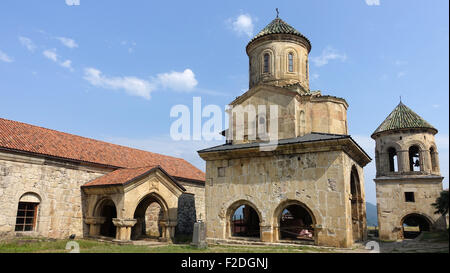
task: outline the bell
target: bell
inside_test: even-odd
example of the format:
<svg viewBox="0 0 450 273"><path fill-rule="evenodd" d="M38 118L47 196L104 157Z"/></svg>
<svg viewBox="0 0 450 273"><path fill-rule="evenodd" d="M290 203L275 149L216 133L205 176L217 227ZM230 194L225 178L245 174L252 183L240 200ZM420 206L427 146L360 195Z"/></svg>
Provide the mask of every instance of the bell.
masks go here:
<svg viewBox="0 0 450 273"><path fill-rule="evenodd" d="M416 160L414 164L415 167L420 167L420 163L419 160Z"/></svg>

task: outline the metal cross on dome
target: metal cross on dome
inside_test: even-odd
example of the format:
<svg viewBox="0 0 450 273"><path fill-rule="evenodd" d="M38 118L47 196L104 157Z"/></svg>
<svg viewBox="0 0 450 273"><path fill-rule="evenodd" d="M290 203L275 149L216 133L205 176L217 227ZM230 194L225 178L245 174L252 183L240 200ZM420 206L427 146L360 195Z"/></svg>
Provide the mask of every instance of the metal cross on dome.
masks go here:
<svg viewBox="0 0 450 273"><path fill-rule="evenodd" d="M279 11L277 7L276 9L277 14L276 18L279 18Z"/></svg>

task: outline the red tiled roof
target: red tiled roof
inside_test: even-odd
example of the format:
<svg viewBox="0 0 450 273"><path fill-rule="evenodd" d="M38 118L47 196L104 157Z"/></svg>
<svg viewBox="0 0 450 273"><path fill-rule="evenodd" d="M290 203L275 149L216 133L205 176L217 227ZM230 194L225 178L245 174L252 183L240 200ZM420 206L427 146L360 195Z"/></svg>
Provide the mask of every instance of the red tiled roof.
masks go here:
<svg viewBox="0 0 450 273"><path fill-rule="evenodd" d="M97 178L89 182L84 184L83 187L98 186L119 185L123 185L140 178L158 169L167 175L169 175L159 166L147 166L149 167L131 168L125 168L119 169ZM178 187L184 191L186 189L170 176L169 176L172 180Z"/></svg>
<svg viewBox="0 0 450 273"><path fill-rule="evenodd" d="M205 174L187 161L183 159L159 154L118 145L70 134L23 123L0 118L0 148L4 148L14 150L78 161L93 163L109 166L134 169L142 167L161 166L170 176L205 181Z"/></svg>

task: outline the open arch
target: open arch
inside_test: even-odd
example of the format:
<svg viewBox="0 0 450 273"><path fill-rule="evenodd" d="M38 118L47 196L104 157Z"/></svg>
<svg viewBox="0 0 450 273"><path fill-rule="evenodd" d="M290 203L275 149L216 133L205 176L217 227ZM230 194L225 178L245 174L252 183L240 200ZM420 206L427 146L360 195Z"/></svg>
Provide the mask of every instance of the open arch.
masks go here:
<svg viewBox="0 0 450 273"><path fill-rule="evenodd" d="M426 231L430 231L432 226L432 222L425 216L421 214L417 213L412 213L403 217L401 221L402 231L403 238L409 239L410 238L414 238L418 236L421 232Z"/></svg>
<svg viewBox="0 0 450 273"><path fill-rule="evenodd" d="M363 210L362 205L361 186L359 177L358 172L355 166L352 166L350 177L351 204L351 209L352 231L353 241L358 241L363 239L364 226L363 221Z"/></svg>
<svg viewBox="0 0 450 273"><path fill-rule="evenodd" d="M111 199L106 198L99 201L95 209L95 216L102 217L106 220L101 224L100 229L100 234L101 236L110 237L116 237L116 226L113 224L112 219L117 218L117 212L115 204Z"/></svg>
<svg viewBox="0 0 450 273"><path fill-rule="evenodd" d="M261 215L254 204L246 200L240 200L233 203L227 210L227 217L228 221L227 225L228 237L239 237L256 238L260 238L260 229Z"/></svg>
<svg viewBox="0 0 450 273"><path fill-rule="evenodd" d="M421 165L420 150L419 146L415 145L414 145L410 147L408 151L409 157L409 163L410 171L421 171Z"/></svg>
<svg viewBox="0 0 450 273"><path fill-rule="evenodd" d="M150 193L141 199L136 207L133 218L137 220L136 224L132 228L131 235L131 239L139 239L144 237L148 237L147 230L147 223L151 222L149 218L149 214L152 210L152 206L154 209L155 207L156 215L152 215L154 223L159 234L153 234L149 237L163 237L161 223L166 221L169 219L168 214L168 207L165 201L162 197L155 193ZM157 203L157 206L152 204Z"/></svg>
<svg viewBox="0 0 450 273"><path fill-rule="evenodd" d="M398 170L398 160L397 151L394 147L390 147L387 152L388 156L389 170L391 172L397 172Z"/></svg>
<svg viewBox="0 0 450 273"><path fill-rule="evenodd" d="M278 233L279 231L278 238L282 240L301 240L314 241L316 235L314 229L316 222L314 215L311 211L306 205L299 201L295 200L288 200L281 203L275 211L276 226L279 226Z"/></svg>

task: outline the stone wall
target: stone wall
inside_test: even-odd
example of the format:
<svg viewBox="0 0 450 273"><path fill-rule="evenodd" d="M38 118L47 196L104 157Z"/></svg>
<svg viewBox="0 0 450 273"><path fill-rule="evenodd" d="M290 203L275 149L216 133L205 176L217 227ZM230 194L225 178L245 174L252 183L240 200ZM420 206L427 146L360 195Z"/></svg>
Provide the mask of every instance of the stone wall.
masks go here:
<svg viewBox="0 0 450 273"><path fill-rule="evenodd" d="M377 180L376 185L377 208L379 227L379 235L381 240L397 240L403 238L402 231L402 219L409 214L415 213L421 215L429 220L433 224L433 228L445 230L446 226L445 220L438 214L434 214L435 208L430 204L434 203L442 190L442 178L434 179L425 179L417 176L406 178L402 180L394 180L389 181L389 179ZM405 192L414 192L414 196L415 202L406 202L405 197Z"/></svg>
<svg viewBox="0 0 450 273"><path fill-rule="evenodd" d="M64 238L74 234L81 237L85 231L82 219L85 206L80 188L85 183L104 174L107 170L95 168L84 167L71 164L47 160L42 158L25 156L0 152L0 235L5 235L14 233L19 200L25 193L35 193L40 200L35 231L32 234L55 238Z"/></svg>
<svg viewBox="0 0 450 273"><path fill-rule="evenodd" d="M196 221L201 219L205 220L205 190L204 185L196 184L198 183L180 182L186 188L186 192L179 198L178 209L178 224L176 228L176 234L193 234L193 226Z"/></svg>
<svg viewBox="0 0 450 273"><path fill-rule="evenodd" d="M229 220L232 212L229 208L241 203L251 204L260 217L261 235L261 240L269 242L278 241L278 215L289 202L294 202L302 204L312 213L318 233L316 243L322 245L345 247L352 245L351 206L349 197L350 187L350 173L352 166L356 165L362 189L364 184L362 168L358 166L350 159L346 153L339 151L322 152L267 156L254 156L250 158L240 158L224 160L208 160L206 167L206 203L207 237L211 239L230 239ZM223 176L219 176L218 168L225 168Z"/></svg>

